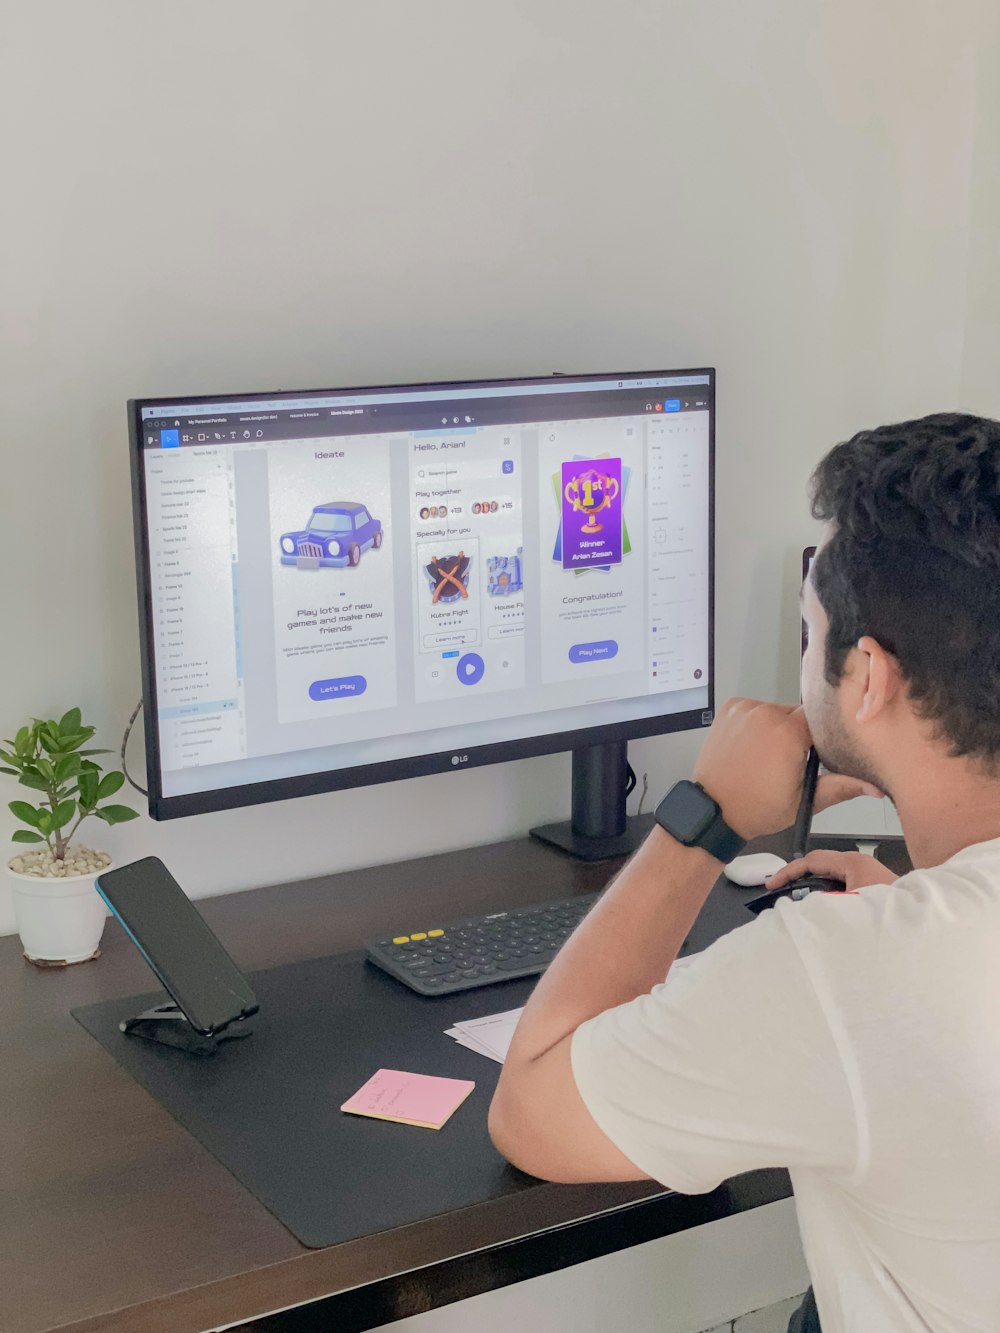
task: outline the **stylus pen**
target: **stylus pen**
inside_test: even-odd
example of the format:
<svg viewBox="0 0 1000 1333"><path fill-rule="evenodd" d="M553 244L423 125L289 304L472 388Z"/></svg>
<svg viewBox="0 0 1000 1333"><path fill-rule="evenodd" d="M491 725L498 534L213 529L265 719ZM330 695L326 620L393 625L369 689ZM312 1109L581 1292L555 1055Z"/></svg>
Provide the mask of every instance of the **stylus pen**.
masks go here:
<svg viewBox="0 0 1000 1333"><path fill-rule="evenodd" d="M792 852L792 860L803 858L807 854L820 761L815 747L810 747L807 757L800 801L793 829Z"/></svg>

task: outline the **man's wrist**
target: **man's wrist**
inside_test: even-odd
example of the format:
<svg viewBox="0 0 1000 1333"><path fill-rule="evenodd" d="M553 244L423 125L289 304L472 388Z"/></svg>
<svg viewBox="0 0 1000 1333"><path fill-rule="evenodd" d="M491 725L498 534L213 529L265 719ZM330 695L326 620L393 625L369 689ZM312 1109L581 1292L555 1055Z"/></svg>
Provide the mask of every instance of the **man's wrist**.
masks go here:
<svg viewBox="0 0 1000 1333"><path fill-rule="evenodd" d="M661 856L668 856L675 862L691 868L694 873L700 870L710 870L717 877L719 862L706 848L682 843L661 825L655 823L644 844Z"/></svg>
<svg viewBox="0 0 1000 1333"><path fill-rule="evenodd" d="M721 864L725 864L739 854L747 840L728 824L718 802L700 783L683 780L673 785L654 810L655 822L681 845L703 849Z"/></svg>

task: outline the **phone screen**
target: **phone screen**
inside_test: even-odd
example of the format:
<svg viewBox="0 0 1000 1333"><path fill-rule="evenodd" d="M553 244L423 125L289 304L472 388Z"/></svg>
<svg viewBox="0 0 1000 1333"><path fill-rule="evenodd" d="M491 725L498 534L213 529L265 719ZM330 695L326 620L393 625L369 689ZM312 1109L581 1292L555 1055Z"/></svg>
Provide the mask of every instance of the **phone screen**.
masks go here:
<svg viewBox="0 0 1000 1333"><path fill-rule="evenodd" d="M101 873L96 880L97 889L176 1003L199 1032L211 1033L237 1018L257 1011L258 1003L248 983L211 929L165 866L157 857L148 857L125 866Z"/></svg>

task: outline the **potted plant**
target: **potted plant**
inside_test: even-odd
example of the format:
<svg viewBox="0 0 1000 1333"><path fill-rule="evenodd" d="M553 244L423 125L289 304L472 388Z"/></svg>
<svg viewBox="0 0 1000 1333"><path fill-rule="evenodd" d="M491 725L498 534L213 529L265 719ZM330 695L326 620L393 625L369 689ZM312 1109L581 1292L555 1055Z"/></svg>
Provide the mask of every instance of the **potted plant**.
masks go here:
<svg viewBox="0 0 1000 1333"><path fill-rule="evenodd" d="M26 959L44 967L84 962L97 956L106 916L104 904L93 885L95 875L112 864L109 854L72 842L83 821L93 816L110 825L137 818L137 812L126 806L107 802L125 783L123 772L103 772L93 756L110 752L84 748L96 730L82 723L80 708L72 708L59 721L34 719L0 747L0 772L16 777L22 786L41 797L38 805L22 799L9 802L9 809L23 826L13 833L14 843L34 845L8 860L17 925Z"/></svg>

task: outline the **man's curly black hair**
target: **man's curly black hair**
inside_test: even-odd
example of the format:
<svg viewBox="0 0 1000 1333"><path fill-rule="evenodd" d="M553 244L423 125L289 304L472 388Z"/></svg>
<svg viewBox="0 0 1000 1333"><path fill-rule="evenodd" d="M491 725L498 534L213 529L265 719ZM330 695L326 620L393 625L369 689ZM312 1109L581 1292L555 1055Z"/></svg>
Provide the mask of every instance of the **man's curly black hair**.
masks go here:
<svg viewBox="0 0 1000 1333"><path fill-rule="evenodd" d="M969 756L993 772L1000 770L1000 422L963 414L940 414L862 432L833 448L816 469L812 481L813 517L832 523L832 535L813 564L813 586L829 620L825 668L827 681L835 685L841 678L848 652L867 634L896 657L914 703L955 757Z"/></svg>

